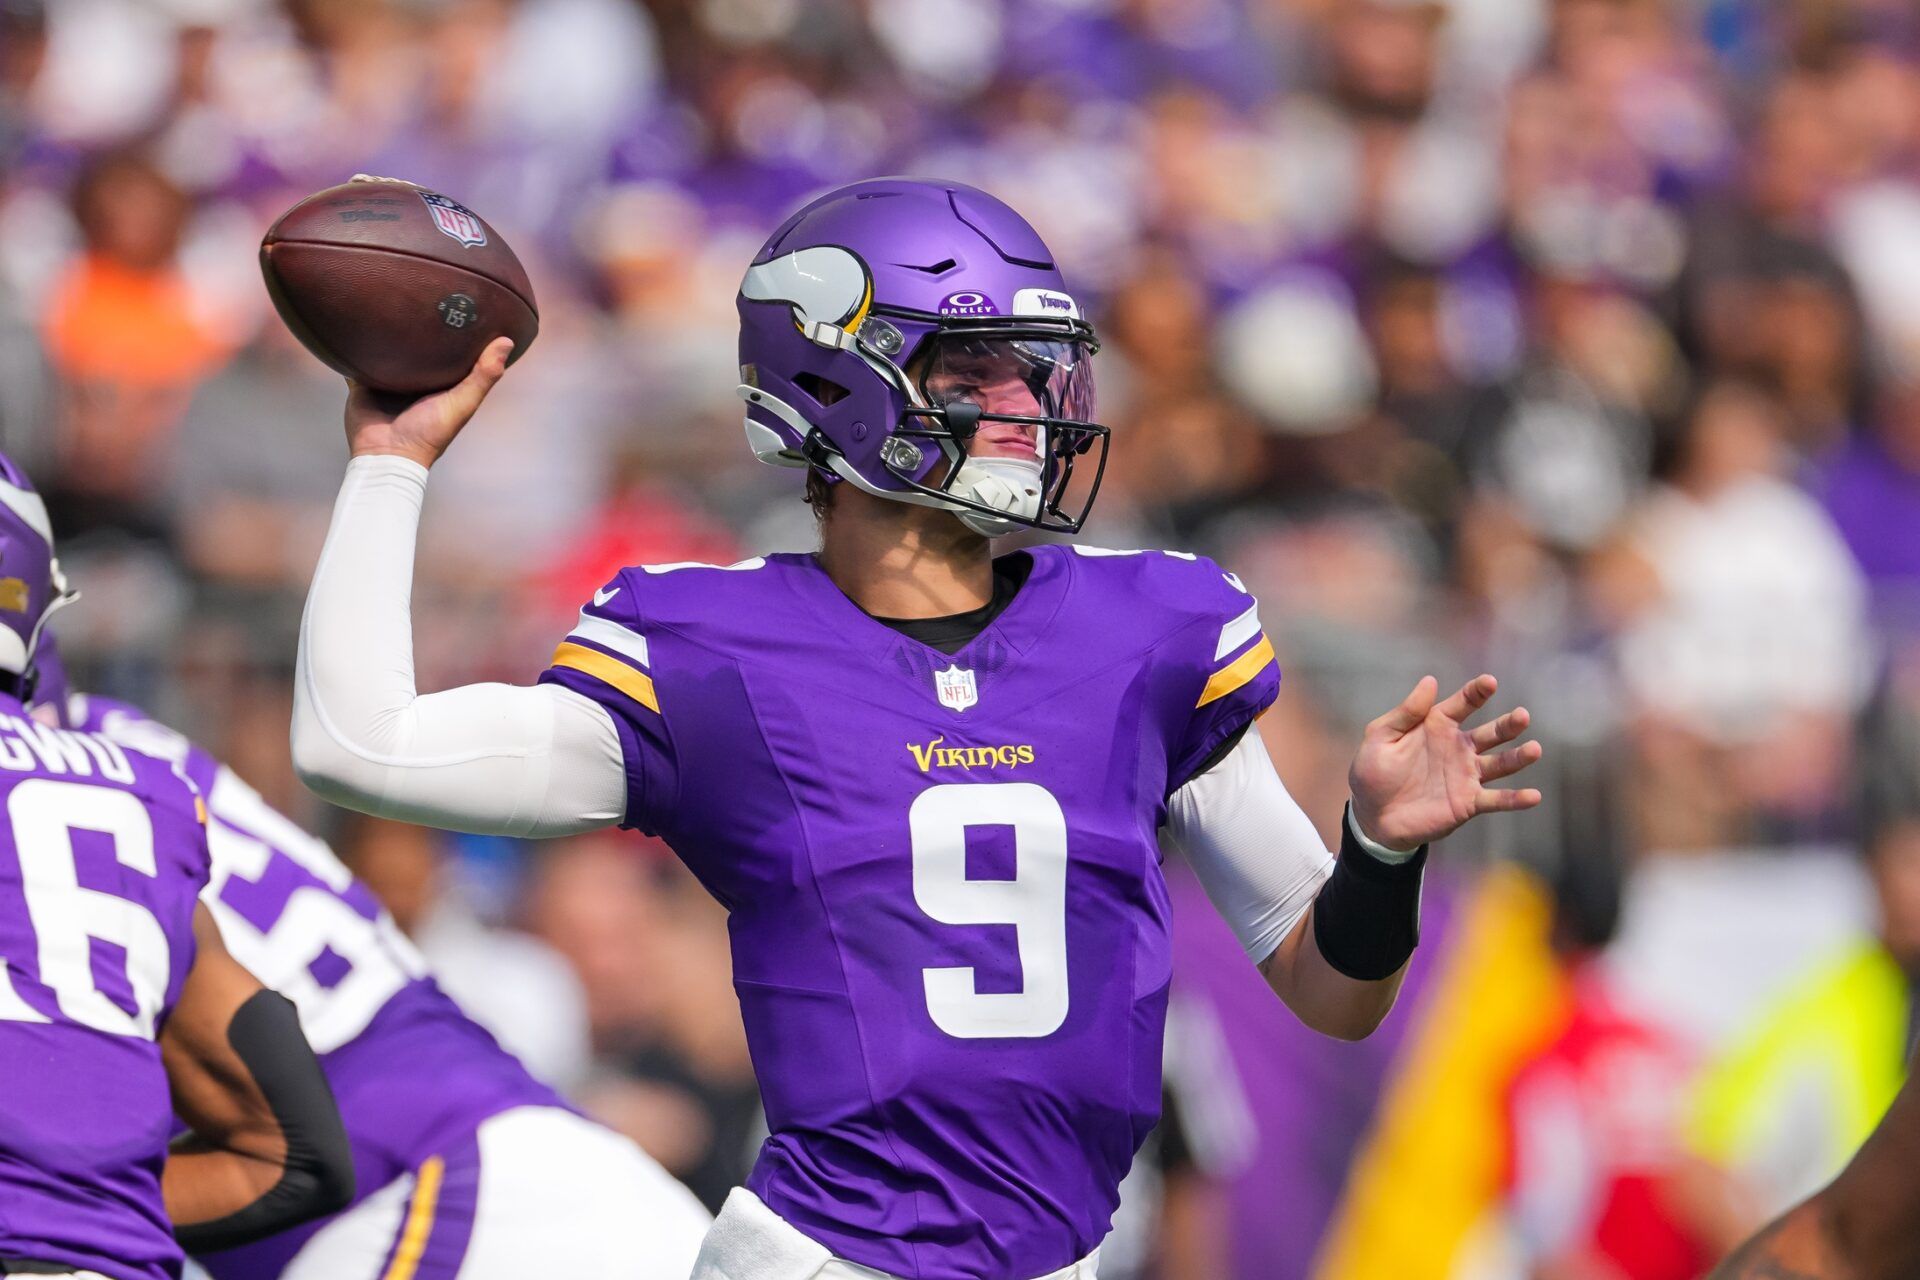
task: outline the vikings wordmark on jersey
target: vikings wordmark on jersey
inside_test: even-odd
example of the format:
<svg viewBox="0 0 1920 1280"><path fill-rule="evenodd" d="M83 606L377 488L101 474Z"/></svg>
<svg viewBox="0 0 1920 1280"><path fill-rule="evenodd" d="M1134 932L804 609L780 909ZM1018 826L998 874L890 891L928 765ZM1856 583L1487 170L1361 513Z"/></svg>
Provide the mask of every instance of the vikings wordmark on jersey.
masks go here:
<svg viewBox="0 0 1920 1280"><path fill-rule="evenodd" d="M662 835L730 912L735 979L771 1129L748 1186L784 1219L847 1260L924 1280L1046 1273L1087 1255L1107 1234L1120 1180L1159 1113L1162 1030L1170 971L1168 906L1156 839L1168 795L1273 701L1280 676L1249 595L1207 559L1042 545L1017 596L988 628L952 656L919 644L861 612L808 556L774 556L729 567L679 566L626 571L594 597L543 676L605 705L618 725L628 770L627 825Z"/></svg>
<svg viewBox="0 0 1920 1280"><path fill-rule="evenodd" d="M41 726L12 698L0 701L0 1002L0 1258L26 1258L124 1277L161 1280L178 1274L181 1256L163 1207L159 1183L174 1116L155 1031L177 999L195 955L192 914L210 867L199 796L165 761L128 751L102 736Z"/></svg>

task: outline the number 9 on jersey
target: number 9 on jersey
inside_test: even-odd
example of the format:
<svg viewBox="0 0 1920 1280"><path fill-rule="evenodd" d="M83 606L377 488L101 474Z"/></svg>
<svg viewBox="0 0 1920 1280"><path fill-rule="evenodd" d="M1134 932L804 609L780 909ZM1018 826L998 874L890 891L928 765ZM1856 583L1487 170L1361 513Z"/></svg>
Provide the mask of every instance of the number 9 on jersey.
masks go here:
<svg viewBox="0 0 1920 1280"><path fill-rule="evenodd" d="M1018 993L978 992L974 967L925 967L923 977L928 1012L938 1029L955 1038L1036 1038L1050 1035L1064 1024L1069 1008L1065 896L1068 853L1065 815L1057 799L1042 786L1028 782L938 784L915 798L909 813L915 900L923 914L947 925L1012 925L1024 984ZM1015 873L1012 879L978 880L966 877L968 827L1011 827L1014 837Z"/></svg>

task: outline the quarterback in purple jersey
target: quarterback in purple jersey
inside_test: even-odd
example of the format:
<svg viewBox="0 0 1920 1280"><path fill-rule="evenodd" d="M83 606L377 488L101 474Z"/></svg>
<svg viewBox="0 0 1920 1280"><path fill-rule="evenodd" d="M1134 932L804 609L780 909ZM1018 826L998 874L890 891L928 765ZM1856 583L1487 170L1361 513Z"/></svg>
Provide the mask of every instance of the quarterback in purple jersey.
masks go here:
<svg viewBox="0 0 1920 1280"><path fill-rule="evenodd" d="M293 734L296 765L321 794L376 813L474 830L548 835L617 823L661 835L730 912L734 977L771 1130L746 1187L735 1190L702 1249L695 1279L1085 1280L1095 1274L1122 1177L1157 1117L1170 942L1160 838L1181 846L1272 988L1306 1023L1335 1036L1363 1037L1386 1015L1415 942L1425 846L1481 813L1536 805L1538 792L1488 788L1538 759L1522 708L1467 729L1496 686L1483 675L1442 701L1431 677L1366 730L1337 860L1286 793L1251 725L1276 696L1279 674L1254 601L1236 577L1196 555L1044 545L993 557L991 538L1022 529L1077 533L1096 492L1110 439L1093 415L1094 332L1043 241L1021 217L986 193L956 184L886 178L828 192L775 229L739 288L741 385L748 445L763 462L803 470L823 537L817 554L626 569L593 595L538 684L416 692L411 663L409 568L429 470L504 371L504 341L455 389L401 407L355 388L346 408L351 461L301 629Z"/></svg>
<svg viewBox="0 0 1920 1280"><path fill-rule="evenodd" d="M36 641L49 613L72 598L55 564L45 506L12 462L0 456L0 793L7 819L0 833L0 1166L0 1273L159 1280L180 1275L183 1247L235 1245L335 1209L351 1194L352 1170L337 1110L287 1001L263 988L227 955L207 912L195 905L210 872L205 812L199 792L167 760L124 747L105 735L44 725L28 711ZM176 1112L191 1132L169 1150Z"/></svg>
<svg viewBox="0 0 1920 1280"><path fill-rule="evenodd" d="M461 1011L431 978L424 960L373 896L324 843L275 810L212 754L127 703L70 691L49 634L38 650L36 704L65 725L171 762L205 796L212 875L202 895L232 956L263 982L291 999L338 1102L353 1152L358 1195L345 1211L234 1250L197 1256L214 1280L370 1280L389 1275L411 1222L413 1280L506 1280L549 1270L631 1280L684 1280L711 1218L696 1199L628 1140L584 1119Z"/></svg>

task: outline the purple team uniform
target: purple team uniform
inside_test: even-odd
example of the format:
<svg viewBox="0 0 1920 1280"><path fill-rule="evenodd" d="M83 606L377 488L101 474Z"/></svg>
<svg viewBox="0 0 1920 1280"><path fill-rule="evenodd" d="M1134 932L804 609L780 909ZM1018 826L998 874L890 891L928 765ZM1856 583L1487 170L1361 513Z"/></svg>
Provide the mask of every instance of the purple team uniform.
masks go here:
<svg viewBox="0 0 1920 1280"><path fill-rule="evenodd" d="M624 743L629 791L625 825L663 836L730 913L734 977L771 1130L747 1185L782 1218L844 1259L915 1280L1027 1280L1087 1256L1108 1232L1120 1182L1160 1112L1162 1034L1171 968L1169 906L1156 838L1169 796L1273 701L1280 677L1249 594L1210 560L1175 554L1035 546L1027 581L993 623L950 657L864 614L808 555L773 556L729 567L657 566L626 570L597 594L543 676L606 706Z"/></svg>
<svg viewBox="0 0 1920 1280"><path fill-rule="evenodd" d="M128 705L91 695L69 699L70 719L107 737L171 757L208 798L213 871L206 895L230 952L266 984L292 999L333 1091L354 1150L357 1202L432 1159L440 1163L429 1227L415 1275L452 1275L470 1236L480 1174L475 1129L492 1116L523 1106L566 1107L564 1102L457 1007L435 984L422 961L364 884L353 878L326 846L274 811L210 754ZM276 1277L329 1217L235 1250L198 1259L217 1280L265 1280Z"/></svg>
<svg viewBox="0 0 1920 1280"><path fill-rule="evenodd" d="M209 874L208 842L197 795L166 761L131 752L102 736L44 727L10 697L0 697L0 793L7 815L0 827L0 1176L0 1257L60 1264L125 1280L158 1280L180 1274L181 1256L162 1202L161 1174L175 1121L157 1037L194 962L193 908Z"/></svg>

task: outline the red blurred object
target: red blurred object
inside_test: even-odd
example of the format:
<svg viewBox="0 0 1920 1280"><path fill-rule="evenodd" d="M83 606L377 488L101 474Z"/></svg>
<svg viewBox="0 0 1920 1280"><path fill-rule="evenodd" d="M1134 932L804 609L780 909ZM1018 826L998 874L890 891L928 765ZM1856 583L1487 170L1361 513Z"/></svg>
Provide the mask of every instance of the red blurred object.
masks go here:
<svg viewBox="0 0 1920 1280"><path fill-rule="evenodd" d="M1681 1120L1693 1063L1682 1042L1665 1030L1622 1006L1595 965L1583 965L1572 976L1572 1004L1566 1025L1517 1073L1507 1097L1507 1190L1516 1226L1530 1255L1542 1263L1576 1264L1571 1274L1616 1274L1623 1280L1695 1280L1712 1266L1718 1253L1684 1217L1673 1189L1676 1180L1691 1175L1695 1162L1681 1148Z"/></svg>
<svg viewBox="0 0 1920 1280"><path fill-rule="evenodd" d="M623 489L603 505L536 580L555 615L569 615L624 567L688 561L725 564L740 558L739 544L726 526L677 500L665 489L640 484Z"/></svg>

